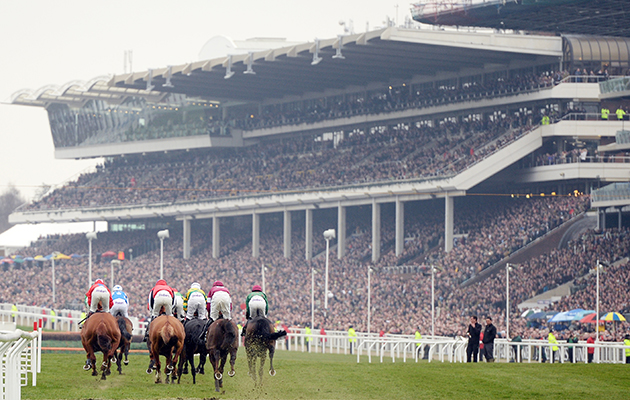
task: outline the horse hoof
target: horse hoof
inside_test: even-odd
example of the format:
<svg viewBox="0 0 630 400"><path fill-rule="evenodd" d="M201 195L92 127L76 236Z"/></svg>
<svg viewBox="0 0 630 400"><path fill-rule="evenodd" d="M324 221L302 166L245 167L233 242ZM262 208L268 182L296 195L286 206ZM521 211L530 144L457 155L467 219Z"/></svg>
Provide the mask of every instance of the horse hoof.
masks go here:
<svg viewBox="0 0 630 400"><path fill-rule="evenodd" d="M215 378L215 379L220 380L222 379L222 374L218 372L214 374Z"/></svg>
<svg viewBox="0 0 630 400"><path fill-rule="evenodd" d="M87 364L86 363L83 367L84 370L87 371L91 369L91 366Z"/></svg>
<svg viewBox="0 0 630 400"><path fill-rule="evenodd" d="M276 375L276 371L274 370L269 370L270 377L271 375L272 377Z"/></svg>
<svg viewBox="0 0 630 400"><path fill-rule="evenodd" d="M126 359L123 363L125 364L123 365L128 365L129 363L128 359L127 361Z"/></svg>
<svg viewBox="0 0 630 400"><path fill-rule="evenodd" d="M150 368L149 367L146 371L147 374L151 374L152 373L152 369Z"/></svg>
<svg viewBox="0 0 630 400"><path fill-rule="evenodd" d="M230 371L229 370L228 375L231 377L235 376L235 371Z"/></svg>
<svg viewBox="0 0 630 400"><path fill-rule="evenodd" d="M111 363L116 363L117 362L117 358L116 357L112 357L111 359Z"/></svg>

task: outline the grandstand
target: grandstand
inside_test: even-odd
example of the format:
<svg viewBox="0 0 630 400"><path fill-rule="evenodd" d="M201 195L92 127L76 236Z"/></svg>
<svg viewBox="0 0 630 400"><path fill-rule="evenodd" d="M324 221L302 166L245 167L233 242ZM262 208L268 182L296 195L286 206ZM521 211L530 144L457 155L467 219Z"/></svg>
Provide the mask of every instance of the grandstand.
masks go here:
<svg viewBox="0 0 630 400"><path fill-rule="evenodd" d="M94 243L99 253L114 249L126 252L122 281L136 296L131 312L142 315L144 297L155 279L152 269L158 260L156 231L168 227L173 236L165 242L165 277L182 291L195 279L207 287L216 275L229 284L235 298L243 298L265 267L277 317L292 324L309 325L311 268L320 269L324 262L322 231L332 227L338 232L332 248L331 311L318 304L317 325L345 329L351 324L364 330L366 266L376 269L375 298L374 319L374 326L397 334L430 326L427 266L440 265L437 303L441 317L436 332L456 335L468 313L504 315L505 301L497 271L520 252L529 252L514 279L521 284L513 299L521 302L558 285L586 277L595 253L579 254L599 245L612 263L628 256L624 243L629 190L614 190L616 203L589 203L589 195L604 193L607 183L627 181L630 161L624 142L626 117L618 120L615 110L629 110L624 78L630 67L630 35L620 30L615 37L484 30L388 28L312 42L241 52L185 64L16 93L11 100L14 104L44 107L48 112L56 158L108 157L105 164L11 214L11 223L108 221L110 232ZM87 283L84 260L68 260L61 279L63 306L76 306ZM82 236L68 236L23 250L29 256L56 251L86 254L87 242ZM37 304L48 305L46 280L38 279L43 266L35 263L27 273L12 278L15 285L38 282ZM556 249L534 250L552 232L570 232L572 241ZM34 301L6 286L0 294L4 301ZM591 206L599 209L595 223L580 223ZM618 312L629 308L616 297L605 303ZM97 262L96 275L108 274L109 265ZM555 259L553 271L544 271L548 259ZM602 118L602 108L611 110L609 118ZM570 263L576 258L585 262L578 267ZM325 295L318 284L317 299ZM609 274L624 274L624 267ZM515 329L531 329L517 323Z"/></svg>

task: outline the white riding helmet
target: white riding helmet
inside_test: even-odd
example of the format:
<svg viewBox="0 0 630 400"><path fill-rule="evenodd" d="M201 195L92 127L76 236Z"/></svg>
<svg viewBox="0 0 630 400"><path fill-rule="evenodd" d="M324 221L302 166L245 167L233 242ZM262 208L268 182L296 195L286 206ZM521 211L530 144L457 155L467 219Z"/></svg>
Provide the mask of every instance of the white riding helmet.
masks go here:
<svg viewBox="0 0 630 400"><path fill-rule="evenodd" d="M191 289L201 289L201 287L199 283L195 282L191 284Z"/></svg>
<svg viewBox="0 0 630 400"><path fill-rule="evenodd" d="M116 285L113 287L113 291L123 291L123 289L120 285Z"/></svg>

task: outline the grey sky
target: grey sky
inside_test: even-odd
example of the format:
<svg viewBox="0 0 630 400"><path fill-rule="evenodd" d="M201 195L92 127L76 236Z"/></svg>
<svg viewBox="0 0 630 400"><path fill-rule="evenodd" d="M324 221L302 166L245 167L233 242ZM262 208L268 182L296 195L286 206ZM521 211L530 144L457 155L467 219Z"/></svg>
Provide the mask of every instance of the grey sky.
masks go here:
<svg viewBox="0 0 630 400"><path fill-rule="evenodd" d="M52 0L0 1L0 101L7 103L13 93L22 89L37 89L50 84L61 85L73 80L87 80L102 75L123 72L123 55L125 50L133 50L133 71L181 64L195 60L204 43L213 36L224 35L239 40L255 37L283 37L291 41L311 41L315 38L332 38L344 31L339 22L352 20L356 33L365 31L367 22L371 30L384 24L387 16L402 23L409 13L410 3L397 0L328 0L306 1L299 0L231 1L197 0L179 2L159 0L53 1ZM0 104L0 193L11 182L29 199L41 183L58 184L94 165L94 161L55 160L46 112L39 108Z"/></svg>

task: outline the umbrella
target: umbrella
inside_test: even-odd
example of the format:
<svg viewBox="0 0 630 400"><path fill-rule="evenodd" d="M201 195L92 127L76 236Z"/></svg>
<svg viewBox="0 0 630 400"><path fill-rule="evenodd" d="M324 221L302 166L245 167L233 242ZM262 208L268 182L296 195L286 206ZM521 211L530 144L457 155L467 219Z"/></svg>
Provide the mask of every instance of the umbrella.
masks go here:
<svg viewBox="0 0 630 400"><path fill-rule="evenodd" d="M106 258L110 258L117 257L117 253L113 251L109 251L102 253L101 257Z"/></svg>
<svg viewBox="0 0 630 400"><path fill-rule="evenodd" d="M555 311L549 311L547 312L541 311L536 313L535 313L528 316L527 318L530 319L548 319L557 314L559 312Z"/></svg>
<svg viewBox="0 0 630 400"><path fill-rule="evenodd" d="M579 320L579 322L584 323L596 323L596 317L596 313L592 313L587 315L586 316ZM601 319L598 321L599 323L603 322Z"/></svg>
<svg viewBox="0 0 630 400"><path fill-rule="evenodd" d="M70 259L71 257L62 253L60 253L55 256L55 260L66 259Z"/></svg>
<svg viewBox="0 0 630 400"><path fill-rule="evenodd" d="M589 311L581 309L575 309L573 310L559 313L553 316L548 322L567 322L580 320L580 319L589 314L594 313L594 311Z"/></svg>
<svg viewBox="0 0 630 400"><path fill-rule="evenodd" d="M34 261L34 258L32 257L27 257L23 260L28 261Z"/></svg>
<svg viewBox="0 0 630 400"><path fill-rule="evenodd" d="M42 260L45 258L41 255L38 255L34 257L34 260Z"/></svg>
<svg viewBox="0 0 630 400"><path fill-rule="evenodd" d="M537 312L540 312L541 310L537 308L531 308L533 309L528 309L521 314L521 317L524 318L525 318Z"/></svg>
<svg viewBox="0 0 630 400"><path fill-rule="evenodd" d="M626 321L625 317L619 313L615 312L609 312L604 315L600 318L604 321Z"/></svg>
<svg viewBox="0 0 630 400"><path fill-rule="evenodd" d="M13 264L14 262L14 260L10 258L4 258L0 260L0 264Z"/></svg>
<svg viewBox="0 0 630 400"><path fill-rule="evenodd" d="M75 258L81 258L84 256L82 255L73 253L70 257L74 259Z"/></svg>

